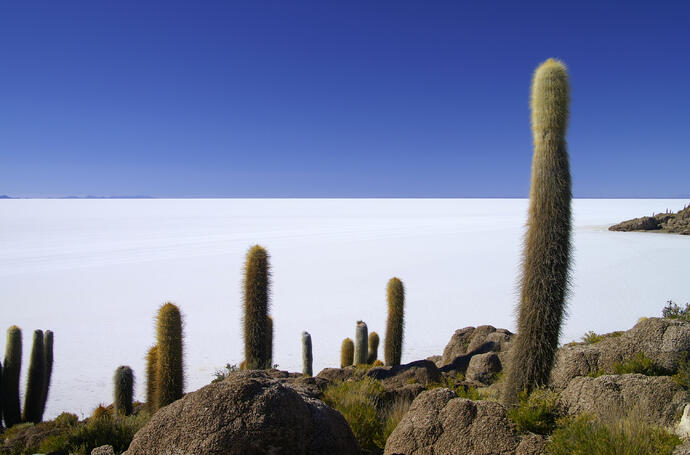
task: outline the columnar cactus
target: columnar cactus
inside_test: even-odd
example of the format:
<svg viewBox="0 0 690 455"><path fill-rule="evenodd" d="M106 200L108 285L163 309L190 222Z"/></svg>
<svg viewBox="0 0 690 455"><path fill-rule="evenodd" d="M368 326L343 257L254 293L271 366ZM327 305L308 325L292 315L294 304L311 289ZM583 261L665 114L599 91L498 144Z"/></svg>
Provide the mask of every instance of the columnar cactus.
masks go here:
<svg viewBox="0 0 690 455"><path fill-rule="evenodd" d="M565 136L569 113L569 86L567 70L564 64L557 60L549 59L538 67L534 74L531 93L532 125L534 148L527 229L524 246L522 275L520 284L521 292L518 319L518 331L513 348L512 366L508 372L504 397L506 404L515 403L519 393L547 384L554 361L565 310L565 304L568 288L571 242L571 182Z"/></svg>
<svg viewBox="0 0 690 455"><path fill-rule="evenodd" d="M156 381L157 375L158 351L158 347L154 345L148 351L146 359L146 405L150 413L154 413L157 409L156 400Z"/></svg>
<svg viewBox="0 0 690 455"><path fill-rule="evenodd" d="M384 356L385 364L391 366L396 366L401 364L404 327L404 302L405 296L403 282L399 279L395 277L389 280L387 288L388 315L386 329L386 335L384 349Z"/></svg>
<svg viewBox="0 0 690 455"><path fill-rule="evenodd" d="M7 428L21 422L21 413L19 393L20 374L22 358L22 338L21 329L16 326L11 326L7 332L6 351L5 353L2 383L3 409L3 413L5 424Z"/></svg>
<svg viewBox="0 0 690 455"><path fill-rule="evenodd" d="M313 364L312 345L312 340L310 334L305 331L302 334L302 349L303 371L304 376L313 376L312 362Z"/></svg>
<svg viewBox="0 0 690 455"><path fill-rule="evenodd" d="M45 364L46 370L44 388L42 398L41 416L43 415L46 405L52 376L53 362L54 362L53 355L53 350L54 336L52 331L46 330L44 334L44 342Z"/></svg>
<svg viewBox="0 0 690 455"><path fill-rule="evenodd" d="M269 269L269 255L263 247L255 245L248 252L245 265L244 288L244 342L246 369L265 369L270 367L271 359L271 353L267 342L269 335L268 319L270 274Z"/></svg>
<svg viewBox="0 0 690 455"><path fill-rule="evenodd" d="M373 364L377 359L378 355L379 337L376 332L372 332L369 334L368 345L368 349L367 364Z"/></svg>
<svg viewBox="0 0 690 455"><path fill-rule="evenodd" d="M133 408L134 375L132 369L128 366L119 366L116 370L113 378L114 386L114 406L115 412L126 416L132 414Z"/></svg>
<svg viewBox="0 0 690 455"><path fill-rule="evenodd" d="M368 355L368 327L364 321L357 321L355 337L355 341L354 364L357 365L366 364Z"/></svg>
<svg viewBox="0 0 690 455"><path fill-rule="evenodd" d="M341 347L341 368L344 368L353 364L354 356L354 343L349 337L343 340Z"/></svg>
<svg viewBox="0 0 690 455"><path fill-rule="evenodd" d="M163 407L181 398L183 393L183 348L182 321L180 312L177 306L171 303L167 303L159 309L157 327L157 343L158 347L156 373L156 407Z"/></svg>
<svg viewBox="0 0 690 455"><path fill-rule="evenodd" d="M42 330L34 330L32 348L28 373L27 383L22 420L24 422L38 423L42 421L42 401L44 390L46 368L45 366L44 335Z"/></svg>
<svg viewBox="0 0 690 455"><path fill-rule="evenodd" d="M268 351L268 361L267 368L271 369L273 362L273 320L271 316L267 316L267 328L266 332L267 336L266 343L266 347Z"/></svg>

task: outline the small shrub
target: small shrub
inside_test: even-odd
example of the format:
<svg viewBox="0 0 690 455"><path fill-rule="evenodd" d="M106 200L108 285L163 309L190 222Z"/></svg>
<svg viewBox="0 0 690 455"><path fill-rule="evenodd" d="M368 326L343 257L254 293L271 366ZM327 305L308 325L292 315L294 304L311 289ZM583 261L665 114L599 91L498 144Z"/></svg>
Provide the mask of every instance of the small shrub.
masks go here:
<svg viewBox="0 0 690 455"><path fill-rule="evenodd" d="M215 371L214 378L210 383L216 383L221 381L228 377L229 374L240 370L237 364L233 364L227 363L223 369Z"/></svg>
<svg viewBox="0 0 690 455"><path fill-rule="evenodd" d="M665 318L675 319L679 319L687 321L690 321L690 304L686 303L684 309L680 307L674 302L670 299L665 306L662 311L662 316Z"/></svg>
<svg viewBox="0 0 690 455"><path fill-rule="evenodd" d="M673 380L678 384L687 390L690 389L690 361L688 352L683 352L680 358L678 363L678 367L676 372L673 376Z"/></svg>
<svg viewBox="0 0 690 455"><path fill-rule="evenodd" d="M428 383L426 387L427 390L432 390L438 388L447 388L455 392L458 397L477 401L486 399L486 397L479 392L476 387L459 382L464 380L464 376L462 374L458 374L458 381L446 377L439 383Z"/></svg>
<svg viewBox="0 0 690 455"><path fill-rule="evenodd" d="M590 416L582 415L574 419L561 422L562 427L555 430L547 447L547 452L551 455L620 455L671 455L675 446L680 443L680 439L662 428L647 424L638 419L621 419L608 423L602 423Z"/></svg>
<svg viewBox="0 0 690 455"><path fill-rule="evenodd" d="M623 335L624 331L615 331L610 333L604 334L598 334L593 331L589 331L581 338L585 344L594 344L599 342L605 339L610 338L619 337Z"/></svg>
<svg viewBox="0 0 690 455"><path fill-rule="evenodd" d="M629 358L629 359L614 363L613 367L615 374L624 374L637 373L649 376L662 376L669 375L670 372L655 364L654 361L642 353L638 353L633 357Z"/></svg>
<svg viewBox="0 0 690 455"><path fill-rule="evenodd" d="M412 401L408 399L398 398L391 404L386 413L383 429L383 436L385 442L395 429L409 409L412 403Z"/></svg>
<svg viewBox="0 0 690 455"><path fill-rule="evenodd" d="M519 405L508 410L507 415L516 425L519 431L546 435L551 433L556 427L556 421L559 416L558 409L558 393L545 389L535 389L530 395L523 391L519 396Z"/></svg>
<svg viewBox="0 0 690 455"><path fill-rule="evenodd" d="M72 413L64 412L56 417L54 421L56 425L65 426L72 426L77 424L79 419L77 415Z"/></svg>
<svg viewBox="0 0 690 455"><path fill-rule="evenodd" d="M356 380L345 381L331 385L324 392L323 399L326 404L339 411L347 421L361 449L380 453L385 445L384 430L382 421L378 409L381 404L385 391L380 381L367 377Z"/></svg>

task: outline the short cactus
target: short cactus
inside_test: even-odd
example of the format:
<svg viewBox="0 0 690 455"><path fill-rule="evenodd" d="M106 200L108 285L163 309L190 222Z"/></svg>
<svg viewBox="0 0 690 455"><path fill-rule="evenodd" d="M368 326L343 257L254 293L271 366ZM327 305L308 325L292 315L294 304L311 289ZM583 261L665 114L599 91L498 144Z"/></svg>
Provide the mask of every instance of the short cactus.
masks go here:
<svg viewBox="0 0 690 455"><path fill-rule="evenodd" d="M269 334L268 320L270 275L269 268L269 255L263 247L255 245L248 251L245 265L244 288L244 315L243 319L244 329L244 345L246 365L247 369L263 369L270 368L271 356L268 340Z"/></svg>
<svg viewBox="0 0 690 455"><path fill-rule="evenodd" d="M113 378L114 386L114 406L115 412L126 416L132 414L133 408L134 375L132 369L128 366L119 366L116 370Z"/></svg>
<svg viewBox="0 0 690 455"><path fill-rule="evenodd" d="M313 363L312 346L312 341L311 336L308 332L304 331L302 334L302 349L303 371L304 376L313 376L312 361Z"/></svg>
<svg viewBox="0 0 690 455"><path fill-rule="evenodd" d="M41 415L44 413L47 401L52 376L53 362L53 350L54 336L52 330L46 330L44 334L44 342L45 364L46 369L44 387L42 399L42 408Z"/></svg>
<svg viewBox="0 0 690 455"><path fill-rule="evenodd" d="M34 330L32 348L28 373L27 383L22 420L24 422L38 423L42 421L42 402L44 390L46 368L45 364L44 335L42 330Z"/></svg>
<svg viewBox="0 0 690 455"><path fill-rule="evenodd" d="M157 409L156 400L156 394L157 360L158 346L152 346L147 353L146 362L146 405L150 413L154 413Z"/></svg>
<svg viewBox="0 0 690 455"><path fill-rule="evenodd" d="M384 351L384 356L385 364L391 366L396 366L401 364L404 327L404 305L405 295L403 283L400 279L394 277L389 280L387 288L388 313Z"/></svg>
<svg viewBox="0 0 690 455"><path fill-rule="evenodd" d="M372 364L376 361L378 357L379 336L376 332L372 332L369 334L368 345L368 349L367 364Z"/></svg>
<svg viewBox="0 0 690 455"><path fill-rule="evenodd" d="M353 364L354 358L354 345L353 341L349 338L345 338L342 343L341 350L341 368L344 368Z"/></svg>
<svg viewBox="0 0 690 455"><path fill-rule="evenodd" d="M568 289L571 242L571 182L565 136L568 121L569 89L568 75L565 65L560 61L549 59L538 67L534 74L531 93L532 125L534 147L530 193L530 202L522 265L521 292L517 323L518 331L513 347L512 366L508 369L503 400L508 405L516 403L521 392L529 392L535 388L548 383L558 347L558 342L564 314Z"/></svg>
<svg viewBox="0 0 690 455"><path fill-rule="evenodd" d="M157 343L158 347L156 373L156 404L158 408L165 406L181 398L183 393L183 342L181 314L177 306L171 303L167 303L159 309L157 328Z"/></svg>
<svg viewBox="0 0 690 455"><path fill-rule="evenodd" d="M364 321L357 321L356 328L355 339L354 365L366 364L368 355L368 327Z"/></svg>
<svg viewBox="0 0 690 455"><path fill-rule="evenodd" d="M16 326L11 326L7 332L6 349L2 374L2 378L3 414L6 428L8 428L21 422L21 413L19 393L21 363L22 361L22 336L21 329Z"/></svg>

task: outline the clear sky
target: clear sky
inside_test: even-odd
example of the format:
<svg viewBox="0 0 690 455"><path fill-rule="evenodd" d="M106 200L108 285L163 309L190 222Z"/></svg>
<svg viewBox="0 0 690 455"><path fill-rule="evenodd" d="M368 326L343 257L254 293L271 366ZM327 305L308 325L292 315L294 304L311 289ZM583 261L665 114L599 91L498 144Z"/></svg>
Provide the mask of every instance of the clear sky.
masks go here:
<svg viewBox="0 0 690 455"><path fill-rule="evenodd" d="M690 197L690 1L579 1L575 2L457 1L163 1L4 1L0 7L0 194L18 196L103 195L177 197L224 196L319 197L524 197L528 194L531 147L528 98L532 71L547 57L561 58L569 67L571 80L571 118L568 139L575 197Z"/></svg>

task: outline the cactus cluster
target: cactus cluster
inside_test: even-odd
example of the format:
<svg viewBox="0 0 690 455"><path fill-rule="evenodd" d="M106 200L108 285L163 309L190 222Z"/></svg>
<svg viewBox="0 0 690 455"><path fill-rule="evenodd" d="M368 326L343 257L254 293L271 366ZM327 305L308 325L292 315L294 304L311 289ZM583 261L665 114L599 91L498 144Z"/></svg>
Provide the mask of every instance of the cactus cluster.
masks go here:
<svg viewBox="0 0 690 455"><path fill-rule="evenodd" d="M0 408L7 428L22 422L38 423L42 421L49 389L52 372L53 358L53 333L49 331L35 330L33 334L32 347L27 378L24 406L22 411L19 394L21 365L22 361L22 333L20 328L12 325L8 330L4 364L0 370L0 387L1 393Z"/></svg>
<svg viewBox="0 0 690 455"><path fill-rule="evenodd" d="M245 264L244 287L244 314L243 318L244 334L245 368L250 369L263 369L270 368L272 359L272 320L269 320L268 313L270 304L269 299L270 274L269 269L269 255L263 247L255 245L248 251Z"/></svg>
<svg viewBox="0 0 690 455"><path fill-rule="evenodd" d="M396 366L401 364L404 327L404 303L405 295L403 283L400 279L395 277L390 279L387 285L387 292L388 314L386 328L386 335L384 347L384 356L385 364L391 366Z"/></svg>
<svg viewBox="0 0 690 455"><path fill-rule="evenodd" d="M568 75L565 65L560 61L549 59L538 67L533 77L531 95L531 116L534 145L527 230L525 239L520 287L521 291L518 313L518 332L513 347L513 360L508 371L504 399L505 404L515 404L519 393L547 384L554 361L565 310L565 300L568 288L571 242L571 183L565 137L568 119L569 91Z"/></svg>

